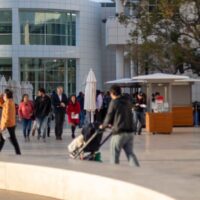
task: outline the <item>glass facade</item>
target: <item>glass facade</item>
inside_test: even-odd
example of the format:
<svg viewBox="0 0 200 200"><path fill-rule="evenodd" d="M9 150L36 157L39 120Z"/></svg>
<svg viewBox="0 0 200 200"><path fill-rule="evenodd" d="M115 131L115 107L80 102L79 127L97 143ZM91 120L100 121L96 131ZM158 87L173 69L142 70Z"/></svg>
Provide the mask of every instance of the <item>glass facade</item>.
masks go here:
<svg viewBox="0 0 200 200"><path fill-rule="evenodd" d="M12 78L12 59L10 58L0 58L0 74L1 76L5 76L6 80L9 80L7 79Z"/></svg>
<svg viewBox="0 0 200 200"><path fill-rule="evenodd" d="M132 16L137 17L138 15L138 6L140 2L140 0L128 0L126 4L125 11L125 15L128 16Z"/></svg>
<svg viewBox="0 0 200 200"><path fill-rule="evenodd" d="M67 68L68 84L68 93L69 95L76 94L76 60L74 59L69 59L67 62Z"/></svg>
<svg viewBox="0 0 200 200"><path fill-rule="evenodd" d="M160 0L149 0L149 12L152 12L156 10L158 5L158 1Z"/></svg>
<svg viewBox="0 0 200 200"><path fill-rule="evenodd" d="M12 11L10 10L4 10L6 9L2 10L0 8L0 45L11 45L12 43Z"/></svg>
<svg viewBox="0 0 200 200"><path fill-rule="evenodd" d="M54 90L55 90L57 86L61 86L60 85L64 87L66 92L70 95L71 94L76 93L76 60L74 59L54 59L32 58L21 58L20 60L21 72L21 81L28 81L32 83L34 88L35 94L40 87L45 88L46 90L49 94Z"/></svg>
<svg viewBox="0 0 200 200"><path fill-rule="evenodd" d="M64 12L50 11L45 11L25 10L20 10L19 15L20 15L21 37L21 44L28 45L59 45L76 46L76 14L73 12L68 11Z"/></svg>

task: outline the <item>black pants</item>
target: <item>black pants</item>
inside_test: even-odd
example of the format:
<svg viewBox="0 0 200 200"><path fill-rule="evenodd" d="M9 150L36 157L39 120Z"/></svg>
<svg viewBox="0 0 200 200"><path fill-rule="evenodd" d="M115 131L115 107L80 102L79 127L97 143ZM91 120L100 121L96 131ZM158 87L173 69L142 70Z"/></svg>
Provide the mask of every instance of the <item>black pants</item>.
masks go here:
<svg viewBox="0 0 200 200"><path fill-rule="evenodd" d="M76 125L72 126L71 125L72 137L74 140L75 136Z"/></svg>
<svg viewBox="0 0 200 200"><path fill-rule="evenodd" d="M10 138L9 138L12 145L14 146L16 154L19 154L17 155L21 154L19 145L15 134L15 127L9 127L11 128L7 128L10 136ZM5 141L1 134L0 135L0 151L1 151L4 145Z"/></svg>
<svg viewBox="0 0 200 200"><path fill-rule="evenodd" d="M103 122L106 116L108 109L107 108L103 108L102 111L102 122Z"/></svg>
<svg viewBox="0 0 200 200"><path fill-rule="evenodd" d="M98 111L100 110L96 110L95 115L95 121L101 123L103 122L102 117L102 110Z"/></svg>
<svg viewBox="0 0 200 200"><path fill-rule="evenodd" d="M59 113L55 113L55 132L56 138L61 138L63 131L63 126L65 117L65 113L63 112L57 112Z"/></svg>

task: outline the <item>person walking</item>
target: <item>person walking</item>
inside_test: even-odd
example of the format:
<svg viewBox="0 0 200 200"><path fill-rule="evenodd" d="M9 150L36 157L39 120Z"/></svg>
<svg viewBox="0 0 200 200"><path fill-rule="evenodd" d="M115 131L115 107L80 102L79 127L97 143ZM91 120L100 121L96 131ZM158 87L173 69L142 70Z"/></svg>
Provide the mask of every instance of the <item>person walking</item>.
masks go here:
<svg viewBox="0 0 200 200"><path fill-rule="evenodd" d="M25 142L30 141L30 134L32 122L33 115L34 109L33 102L29 100L29 98L28 94L24 94L22 98L22 100L19 106L18 113L19 117L22 121L23 129L23 131Z"/></svg>
<svg viewBox="0 0 200 200"><path fill-rule="evenodd" d="M141 91L140 93L138 93L136 97L136 101L134 109L135 114L137 131L136 130L135 134L141 135L143 126L145 125L145 114L146 104L146 100L144 95Z"/></svg>
<svg viewBox="0 0 200 200"><path fill-rule="evenodd" d="M68 101L67 97L63 92L63 87L59 86L58 88L57 86L57 90L56 94L55 92L53 93L51 98L52 100L53 110L55 114L55 135L57 140L62 140L63 128L65 118L66 108Z"/></svg>
<svg viewBox="0 0 200 200"><path fill-rule="evenodd" d="M131 102L127 100L128 99L123 96L122 95L120 86L114 85L110 87L110 93L112 100L110 103L106 117L102 125L100 125L100 129L103 129L107 127L111 127L112 128L111 149L111 162L114 164L119 164L120 162L119 157L120 159L120 153L122 149L125 151L128 160L130 165L136 164L136 166L140 166L134 153L133 152L133 146L134 128L133 117L132 113Z"/></svg>
<svg viewBox="0 0 200 200"><path fill-rule="evenodd" d="M80 115L79 120L80 118L79 128L82 128L83 124L84 126L85 117L84 102L84 96L83 92L80 92L77 98L78 103L79 101L81 112L80 110Z"/></svg>
<svg viewBox="0 0 200 200"><path fill-rule="evenodd" d="M108 110L109 105L111 100L110 93L111 92L107 91L103 98L103 102L102 117L103 121L104 120Z"/></svg>
<svg viewBox="0 0 200 200"><path fill-rule="evenodd" d="M68 122L71 126L72 136L73 140L75 137L75 133L76 127L79 123L79 118L80 110L81 112L79 101L78 103L77 99L75 95L72 95L70 99L70 101L67 107Z"/></svg>
<svg viewBox="0 0 200 200"><path fill-rule="evenodd" d="M52 122L55 118L54 117L53 109L52 109L48 117L47 124L47 136L50 137L51 130L51 126Z"/></svg>
<svg viewBox="0 0 200 200"><path fill-rule="evenodd" d="M50 97L46 95L45 89L41 88L40 88L38 92L38 95L36 99L34 104L35 108L34 111L34 115L36 119L38 132L38 141L40 138L42 133L43 140L45 143L47 128L47 122L49 114L51 111L51 101Z"/></svg>
<svg viewBox="0 0 200 200"><path fill-rule="evenodd" d="M13 94L11 90L7 89L6 89L2 97L2 95L1 94L0 101L0 107L2 107L2 113L0 125L0 153L4 145L5 141L6 138L3 136L5 131L7 129L10 136L10 138L9 138L12 145L14 146L16 154L19 155L21 154L20 148L17 140L15 132L16 120L16 111L15 104L13 100Z"/></svg>
<svg viewBox="0 0 200 200"><path fill-rule="evenodd" d="M95 121L96 121L100 123L102 123L102 115L103 101L103 96L100 90L97 90L96 93L96 106Z"/></svg>

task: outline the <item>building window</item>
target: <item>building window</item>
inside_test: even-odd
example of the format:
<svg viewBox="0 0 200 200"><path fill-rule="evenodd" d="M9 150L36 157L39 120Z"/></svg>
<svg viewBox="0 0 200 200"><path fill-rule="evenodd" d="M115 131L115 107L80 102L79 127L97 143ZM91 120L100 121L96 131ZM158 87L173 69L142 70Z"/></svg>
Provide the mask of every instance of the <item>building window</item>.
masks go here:
<svg viewBox="0 0 200 200"><path fill-rule="evenodd" d="M138 15L138 11L140 0L127 0L126 2L125 11L125 15L128 16L132 16L137 17Z"/></svg>
<svg viewBox="0 0 200 200"><path fill-rule="evenodd" d="M12 59L10 58L0 58L0 76L4 76L6 79L7 80L10 78L12 78Z"/></svg>
<svg viewBox="0 0 200 200"><path fill-rule="evenodd" d="M116 4L114 3L101 3L101 7L116 7Z"/></svg>
<svg viewBox="0 0 200 200"><path fill-rule="evenodd" d="M72 12L68 12L46 11L41 11L25 10L21 10L20 13L21 35L21 44L28 45L59 45L76 46L76 14Z"/></svg>
<svg viewBox="0 0 200 200"><path fill-rule="evenodd" d="M149 12L152 12L156 10L158 5L158 1L160 0L149 0Z"/></svg>
<svg viewBox="0 0 200 200"><path fill-rule="evenodd" d="M68 76L68 93L69 95L76 94L76 60L72 59L69 59L67 64Z"/></svg>
<svg viewBox="0 0 200 200"><path fill-rule="evenodd" d="M12 11L10 10L0 10L0 45L11 45L12 43Z"/></svg>
<svg viewBox="0 0 200 200"><path fill-rule="evenodd" d="M46 89L47 93L51 94L56 88L58 86L63 86L68 94L71 94L76 92L76 60L74 59L68 59L70 60L62 59L54 59L32 58L21 58L20 60L21 72L21 81L28 81L32 83L34 88L34 93L36 94L39 88L41 88L41 87Z"/></svg>

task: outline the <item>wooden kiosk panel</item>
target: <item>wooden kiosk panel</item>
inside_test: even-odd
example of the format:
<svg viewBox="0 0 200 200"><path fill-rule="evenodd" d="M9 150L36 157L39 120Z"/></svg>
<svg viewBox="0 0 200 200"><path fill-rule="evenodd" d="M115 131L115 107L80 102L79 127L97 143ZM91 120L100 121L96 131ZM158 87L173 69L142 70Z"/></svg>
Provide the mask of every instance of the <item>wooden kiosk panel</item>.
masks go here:
<svg viewBox="0 0 200 200"><path fill-rule="evenodd" d="M193 126L193 110L192 106L187 106L185 107L174 107L172 108L173 116L173 125L176 126Z"/></svg>
<svg viewBox="0 0 200 200"><path fill-rule="evenodd" d="M163 133L167 133L168 134L172 132L173 126L173 117L171 112L159 113L151 113L147 112L146 115L146 130L149 132Z"/></svg>

